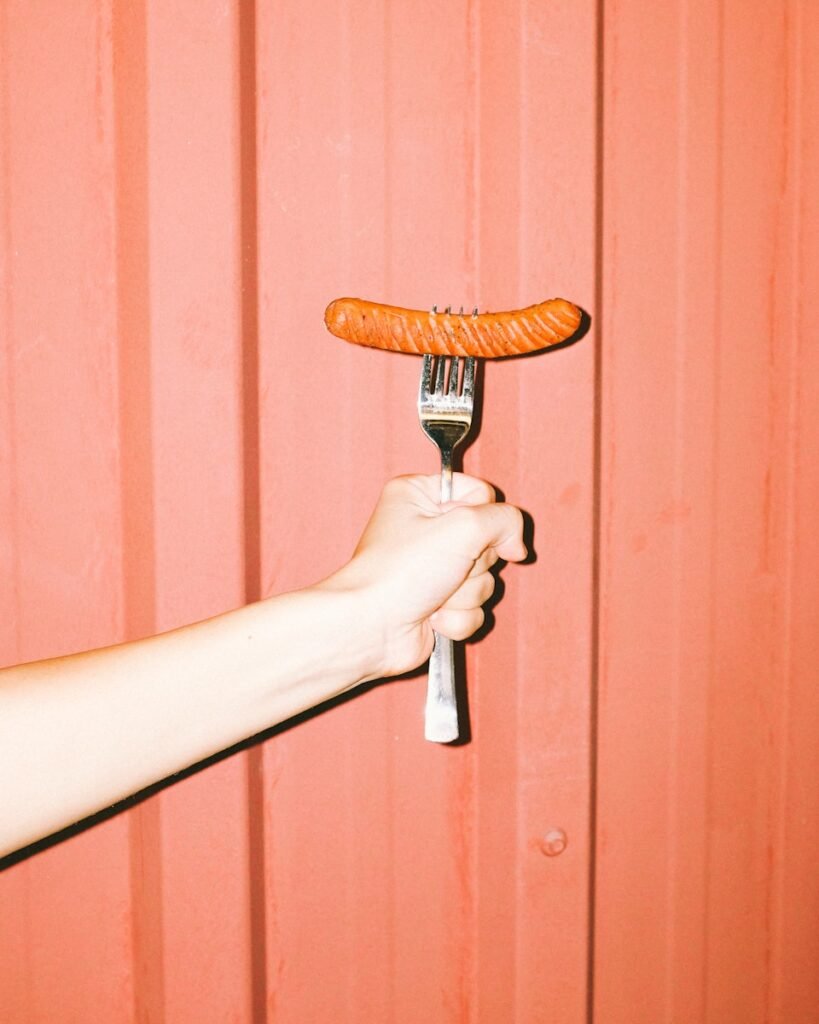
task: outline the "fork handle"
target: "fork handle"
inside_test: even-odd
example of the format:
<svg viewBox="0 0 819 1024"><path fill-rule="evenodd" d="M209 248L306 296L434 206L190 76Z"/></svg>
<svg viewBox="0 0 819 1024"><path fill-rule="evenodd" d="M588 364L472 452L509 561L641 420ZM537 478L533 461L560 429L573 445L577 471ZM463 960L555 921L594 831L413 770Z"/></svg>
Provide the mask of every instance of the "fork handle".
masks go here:
<svg viewBox="0 0 819 1024"><path fill-rule="evenodd" d="M447 743L457 739L459 735L457 705L454 684L454 646L452 640L435 633L434 649L430 658L427 697L425 709L425 738L431 742Z"/></svg>
<svg viewBox="0 0 819 1024"><path fill-rule="evenodd" d="M455 689L454 656L454 645L452 640L434 633L434 646L429 665L428 687L425 711L425 737L428 741L445 743L455 741L459 736L457 703ZM452 449L443 448L441 454L441 504L450 501L452 493Z"/></svg>

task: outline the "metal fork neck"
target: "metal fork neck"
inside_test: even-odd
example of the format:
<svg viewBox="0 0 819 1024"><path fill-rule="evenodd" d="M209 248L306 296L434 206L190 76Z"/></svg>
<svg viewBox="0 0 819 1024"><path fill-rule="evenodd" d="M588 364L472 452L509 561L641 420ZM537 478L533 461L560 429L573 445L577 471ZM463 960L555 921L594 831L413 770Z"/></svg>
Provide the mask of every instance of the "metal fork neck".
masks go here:
<svg viewBox="0 0 819 1024"><path fill-rule="evenodd" d="M441 503L449 502L452 497L453 463L452 452L452 448L444 448L441 453Z"/></svg>

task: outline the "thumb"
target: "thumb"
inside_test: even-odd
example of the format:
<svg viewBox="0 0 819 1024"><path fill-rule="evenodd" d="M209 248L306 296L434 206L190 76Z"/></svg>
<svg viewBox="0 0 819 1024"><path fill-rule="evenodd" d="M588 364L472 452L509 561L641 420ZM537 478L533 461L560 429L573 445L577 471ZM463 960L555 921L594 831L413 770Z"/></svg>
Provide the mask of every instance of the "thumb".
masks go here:
<svg viewBox="0 0 819 1024"><path fill-rule="evenodd" d="M523 516L520 510L513 505L502 503L491 504L458 506L444 513L442 517L448 520L455 537L467 545L467 553L475 561L489 548L494 548L499 558L513 563L524 560L528 553L523 537Z"/></svg>

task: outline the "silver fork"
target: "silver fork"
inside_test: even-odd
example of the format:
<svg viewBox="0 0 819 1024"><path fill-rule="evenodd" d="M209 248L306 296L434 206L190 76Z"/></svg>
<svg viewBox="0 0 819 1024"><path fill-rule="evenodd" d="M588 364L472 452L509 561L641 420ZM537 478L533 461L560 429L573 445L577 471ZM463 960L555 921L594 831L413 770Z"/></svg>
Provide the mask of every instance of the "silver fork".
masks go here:
<svg viewBox="0 0 819 1024"><path fill-rule="evenodd" d="M433 383L433 356L424 355L418 402L419 417L422 429L439 449L441 456L441 503L450 501L452 493L452 458L454 450L468 434L472 421L476 360L470 357L465 359L463 381L459 380L459 357L437 357ZM453 641L436 633L433 651L430 659L427 697L425 709L425 739L435 742L447 743L459 738L458 715L454 679Z"/></svg>

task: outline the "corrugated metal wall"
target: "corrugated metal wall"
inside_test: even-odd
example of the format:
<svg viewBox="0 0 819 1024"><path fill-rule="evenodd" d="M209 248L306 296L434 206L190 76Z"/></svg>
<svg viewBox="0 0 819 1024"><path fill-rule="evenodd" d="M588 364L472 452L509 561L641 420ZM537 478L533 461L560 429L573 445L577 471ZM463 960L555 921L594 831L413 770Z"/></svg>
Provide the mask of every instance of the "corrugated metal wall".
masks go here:
<svg viewBox="0 0 819 1024"><path fill-rule="evenodd" d="M325 335L320 316L329 298L354 293L410 305L511 306L562 293L590 311L593 329L577 346L487 369L481 433L465 461L533 515L536 562L509 570L494 630L467 653L472 743L446 750L422 741L420 683L385 684L216 763L84 832L8 865L0 876L0 1017L16 1024L354 1021L601 1024L801 1024L819 1019L817 839L819 548L812 522L819 497L818 245L819 12L806 0L684 0L652 7L633 0L282 3L271 0L1 0L0 17L3 344L0 353L2 656L7 664L100 645L175 626L320 577L346 559L385 477L436 466L414 418L417 361L347 347Z"/></svg>
<svg viewBox="0 0 819 1024"><path fill-rule="evenodd" d="M603 1021L809 1022L819 1020L819 699L819 553L814 526L819 500L819 363L817 357L819 242L819 82L815 59L819 38L819 8L813 3L688 0L658 8L631 1L605 5L605 114L603 232L600 641L596 925L596 1001Z"/></svg>

